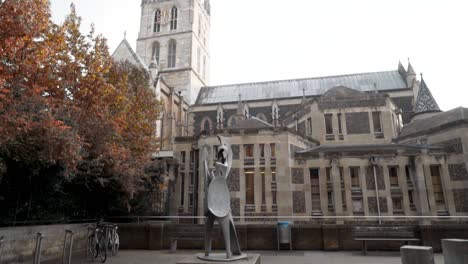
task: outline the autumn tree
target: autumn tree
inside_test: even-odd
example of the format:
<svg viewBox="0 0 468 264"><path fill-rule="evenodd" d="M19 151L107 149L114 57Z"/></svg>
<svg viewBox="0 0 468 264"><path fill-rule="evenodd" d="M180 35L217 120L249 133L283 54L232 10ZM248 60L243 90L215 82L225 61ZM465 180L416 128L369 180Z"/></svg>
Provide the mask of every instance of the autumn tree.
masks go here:
<svg viewBox="0 0 468 264"><path fill-rule="evenodd" d="M80 33L81 20L72 5L70 14L61 26L50 22L49 2L44 0L7 0L0 9L0 205L9 209L6 216L19 215L24 218L48 218L52 213L76 217L96 213L108 213L109 208L130 208L130 203L135 193L142 190L143 183L147 178L144 168L155 148L155 126L158 113L158 103L149 86L149 76L145 70L127 63L115 63L110 56L105 39L101 36L95 36L93 28L86 37ZM59 206L51 205L50 199L59 199ZM50 212L43 216L39 211Z"/></svg>

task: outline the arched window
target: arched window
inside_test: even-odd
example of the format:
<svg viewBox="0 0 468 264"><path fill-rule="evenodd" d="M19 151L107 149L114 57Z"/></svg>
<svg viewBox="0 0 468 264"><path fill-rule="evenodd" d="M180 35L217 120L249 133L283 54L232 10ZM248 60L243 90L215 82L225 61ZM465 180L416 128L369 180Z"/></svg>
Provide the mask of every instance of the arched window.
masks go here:
<svg viewBox="0 0 468 264"><path fill-rule="evenodd" d="M266 117L263 113L260 113L255 117L263 121L267 122L267 118Z"/></svg>
<svg viewBox="0 0 468 264"><path fill-rule="evenodd" d="M168 53L168 68L172 68L176 66L176 41L173 39L172 38L169 42Z"/></svg>
<svg viewBox="0 0 468 264"><path fill-rule="evenodd" d="M237 125L237 121L235 116L233 114L228 120L228 127L235 127Z"/></svg>
<svg viewBox="0 0 468 264"><path fill-rule="evenodd" d="M206 117L202 120L201 125L201 132L210 132L211 128L211 122L210 118Z"/></svg>
<svg viewBox="0 0 468 264"><path fill-rule="evenodd" d="M160 46L159 42L155 42L153 43L152 54L152 59L154 59L159 65L160 55Z"/></svg>
<svg viewBox="0 0 468 264"><path fill-rule="evenodd" d="M170 25L170 29L173 30L177 29L177 25L178 11L177 7L173 7L171 10L171 16Z"/></svg>
<svg viewBox="0 0 468 264"><path fill-rule="evenodd" d="M155 13L154 20L154 29L153 27L154 32L160 32L161 28L161 12L158 8Z"/></svg>

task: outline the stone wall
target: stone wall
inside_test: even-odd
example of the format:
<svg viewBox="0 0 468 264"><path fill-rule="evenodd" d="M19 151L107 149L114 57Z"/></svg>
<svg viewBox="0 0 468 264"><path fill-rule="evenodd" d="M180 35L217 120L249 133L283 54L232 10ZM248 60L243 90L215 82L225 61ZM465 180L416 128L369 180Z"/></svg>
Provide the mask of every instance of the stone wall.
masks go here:
<svg viewBox="0 0 468 264"><path fill-rule="evenodd" d="M12 264L33 263L34 253L36 243L36 237L37 233L43 234L41 260L44 262L50 260L58 259L62 257L65 230L70 230L74 232L73 249L73 256L80 256L85 251L87 234L87 224L78 224L74 225L61 225L39 226L17 227L8 227L0 228L0 237L4 236L3 250L0 250L1 256L0 260L2 264Z"/></svg>
<svg viewBox="0 0 468 264"><path fill-rule="evenodd" d="M350 134L366 134L370 133L370 127L369 116L368 112L359 112L355 113L346 113L346 125L347 133Z"/></svg>
<svg viewBox="0 0 468 264"><path fill-rule="evenodd" d="M240 173L238 168L232 168L231 171L230 175L227 180L229 190L232 192L236 192L240 191Z"/></svg>
<svg viewBox="0 0 468 264"><path fill-rule="evenodd" d="M305 213L305 193L302 191L294 191L292 192L293 196L293 212L296 213Z"/></svg>
<svg viewBox="0 0 468 264"><path fill-rule="evenodd" d="M448 169L449 167L449 171L450 179L453 181L464 181L468 180L468 173L466 167L464 163L459 163L461 164L449 164Z"/></svg>
<svg viewBox="0 0 468 264"><path fill-rule="evenodd" d="M454 138L456 139L446 140L448 141L438 142L437 142L433 144L444 146L446 150L448 153L463 154L463 144L461 138Z"/></svg>
<svg viewBox="0 0 468 264"><path fill-rule="evenodd" d="M336 225L319 224L315 225L292 225L292 244L293 250L361 250L361 242L353 240L352 235L353 225ZM121 249L145 249L154 250L169 249L170 245L169 235L175 232L189 228L202 234L204 227L203 225L178 225L167 223L159 224L127 224L118 226L120 229ZM242 250L276 250L277 246L277 232L276 225L273 224L269 225L236 225L239 242ZM440 252L441 248L440 239L448 237L453 237L464 239L468 239L468 224L444 225L438 225L434 224L429 226L417 226L418 232L418 237L422 239L420 244L433 247L435 252ZM402 243L391 241L376 241L368 245L368 250L393 250L398 251ZM191 241L183 240L178 243L178 249L186 249L203 250L203 240L195 240ZM213 248L216 250L224 249L224 244L222 236L218 226L214 226L214 235Z"/></svg>
<svg viewBox="0 0 468 264"><path fill-rule="evenodd" d="M455 206L456 211L459 212L463 212L468 213L468 189L454 189L453 191Z"/></svg>

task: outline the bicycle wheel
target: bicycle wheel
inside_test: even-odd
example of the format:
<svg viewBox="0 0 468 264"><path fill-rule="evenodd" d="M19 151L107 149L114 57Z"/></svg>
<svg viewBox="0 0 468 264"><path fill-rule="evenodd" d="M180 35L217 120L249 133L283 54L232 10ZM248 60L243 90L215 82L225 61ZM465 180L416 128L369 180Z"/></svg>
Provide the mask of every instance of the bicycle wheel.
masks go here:
<svg viewBox="0 0 468 264"><path fill-rule="evenodd" d="M113 250L113 254L114 256L117 255L119 248L119 237L117 233L117 231L115 234Z"/></svg>
<svg viewBox="0 0 468 264"><path fill-rule="evenodd" d="M107 245L104 234L100 233L100 234L98 237L98 255L100 259L101 263L105 263L105 262L107 258L107 249L106 247Z"/></svg>
<svg viewBox="0 0 468 264"><path fill-rule="evenodd" d="M96 235L92 234L88 237L87 252L87 256L93 258L93 259L97 257L97 248L95 236Z"/></svg>

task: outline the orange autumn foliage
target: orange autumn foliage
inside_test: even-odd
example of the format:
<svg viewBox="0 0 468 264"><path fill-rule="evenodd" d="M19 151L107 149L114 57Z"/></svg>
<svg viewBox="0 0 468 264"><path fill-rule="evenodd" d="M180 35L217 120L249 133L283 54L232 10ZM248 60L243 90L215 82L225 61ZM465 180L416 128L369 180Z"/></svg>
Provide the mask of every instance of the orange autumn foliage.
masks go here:
<svg viewBox="0 0 468 264"><path fill-rule="evenodd" d="M80 31L80 20L72 5L70 14L62 25L56 25L51 20L48 0L6 0L0 7L0 160L22 166L35 173L51 166L60 166L63 170L63 177L83 185L90 189L94 188L90 182L99 183L99 188L108 188L121 194L122 200L126 205L139 190L140 182L145 178L144 167L156 149L156 120L158 116L159 104L149 86L149 77L145 70L126 63L115 63L110 56L105 38L95 35L93 28L87 36L83 36Z"/></svg>

